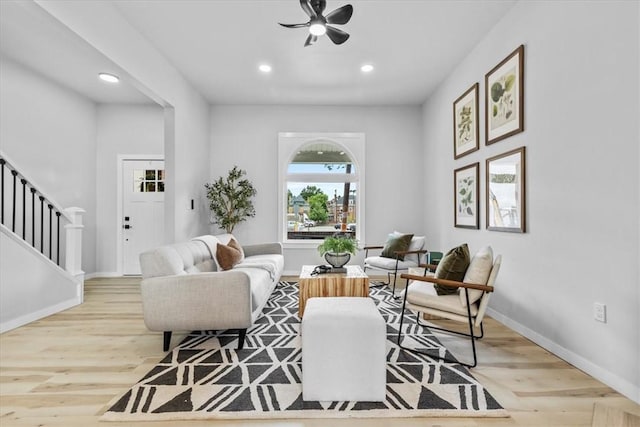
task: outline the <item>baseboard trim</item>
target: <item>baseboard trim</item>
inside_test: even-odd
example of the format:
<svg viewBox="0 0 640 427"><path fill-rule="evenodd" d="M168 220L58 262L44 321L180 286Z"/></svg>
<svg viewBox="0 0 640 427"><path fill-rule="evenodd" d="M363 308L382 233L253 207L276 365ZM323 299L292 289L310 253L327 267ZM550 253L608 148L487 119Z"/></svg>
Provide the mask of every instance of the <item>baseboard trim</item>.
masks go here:
<svg viewBox="0 0 640 427"><path fill-rule="evenodd" d="M70 299L28 314L0 323L0 333L6 332L40 319L44 318L78 305L82 303L82 299L79 297Z"/></svg>
<svg viewBox="0 0 640 427"><path fill-rule="evenodd" d="M122 277L122 274L115 272L96 272L88 274L85 275L85 279L104 278Z"/></svg>
<svg viewBox="0 0 640 427"><path fill-rule="evenodd" d="M612 388L640 405L640 388L623 378L608 371L579 355L563 347L516 321L488 307L487 313L494 319L518 333L529 339L538 345Z"/></svg>

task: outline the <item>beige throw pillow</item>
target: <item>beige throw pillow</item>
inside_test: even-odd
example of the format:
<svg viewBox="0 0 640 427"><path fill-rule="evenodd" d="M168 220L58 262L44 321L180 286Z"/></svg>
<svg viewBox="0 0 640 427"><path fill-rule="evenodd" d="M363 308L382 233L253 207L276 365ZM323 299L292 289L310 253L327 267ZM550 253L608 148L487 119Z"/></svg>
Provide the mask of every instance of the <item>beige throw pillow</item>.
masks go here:
<svg viewBox="0 0 640 427"><path fill-rule="evenodd" d="M464 282L469 283L485 285L487 282L493 266L493 252L491 246L485 246L476 253L471 261L463 280ZM479 290L469 289L469 301L472 305L482 297L483 291ZM460 289L459 297L460 297L461 306L466 307L466 298L464 290Z"/></svg>

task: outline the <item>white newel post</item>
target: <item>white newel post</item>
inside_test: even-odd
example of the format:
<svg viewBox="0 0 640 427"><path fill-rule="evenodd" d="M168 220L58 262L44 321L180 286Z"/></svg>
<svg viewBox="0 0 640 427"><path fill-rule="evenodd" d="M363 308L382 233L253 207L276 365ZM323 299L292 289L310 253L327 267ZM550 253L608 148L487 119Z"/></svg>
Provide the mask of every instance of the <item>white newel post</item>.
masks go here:
<svg viewBox="0 0 640 427"><path fill-rule="evenodd" d="M80 302L83 302L84 286L84 272L82 269L82 231L84 227L82 223L82 216L85 210L77 207L71 207L64 210L70 219L70 224L65 225L66 233L66 247L65 270L75 277L78 286L77 291Z"/></svg>

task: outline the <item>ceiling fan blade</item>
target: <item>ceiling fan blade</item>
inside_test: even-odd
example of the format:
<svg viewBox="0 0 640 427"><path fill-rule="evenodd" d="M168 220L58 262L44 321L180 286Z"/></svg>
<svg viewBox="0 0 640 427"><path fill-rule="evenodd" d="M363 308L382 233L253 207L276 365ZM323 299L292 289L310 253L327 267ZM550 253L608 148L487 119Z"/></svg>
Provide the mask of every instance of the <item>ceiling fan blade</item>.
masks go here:
<svg viewBox="0 0 640 427"><path fill-rule="evenodd" d="M279 25L280 25L287 28L296 28L307 27L311 24L308 22L307 23L295 24L287 24L279 23Z"/></svg>
<svg viewBox="0 0 640 427"><path fill-rule="evenodd" d="M300 0L300 4L305 13L311 18L313 19L317 17L316 13L312 7L309 1L310 0Z"/></svg>
<svg viewBox="0 0 640 427"><path fill-rule="evenodd" d="M327 25L326 28L326 33L333 43L338 45L343 43L350 37L349 34L341 30Z"/></svg>
<svg viewBox="0 0 640 427"><path fill-rule="evenodd" d="M309 3L317 15L322 15L322 12L325 10L326 6L326 0L308 0Z"/></svg>
<svg viewBox="0 0 640 427"><path fill-rule="evenodd" d="M306 40L304 46L306 47L313 44L317 41L317 36L310 34L309 35Z"/></svg>
<svg viewBox="0 0 640 427"><path fill-rule="evenodd" d="M326 22L329 24L337 24L342 25L348 23L352 16L353 12L353 5L348 4L333 11L326 16Z"/></svg>

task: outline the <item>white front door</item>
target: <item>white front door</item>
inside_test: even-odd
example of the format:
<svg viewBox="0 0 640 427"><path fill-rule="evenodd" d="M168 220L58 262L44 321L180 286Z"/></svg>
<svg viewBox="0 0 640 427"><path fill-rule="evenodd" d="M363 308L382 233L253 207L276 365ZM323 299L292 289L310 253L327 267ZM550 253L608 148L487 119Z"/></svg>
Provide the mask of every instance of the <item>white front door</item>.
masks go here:
<svg viewBox="0 0 640 427"><path fill-rule="evenodd" d="M137 275L141 273L139 261L139 254L147 250L162 245L164 233L164 185L165 173L163 160L124 160L122 169L123 173L122 179L123 187L122 191L123 199L123 216L122 220L123 228L122 236L123 274L128 275Z"/></svg>

